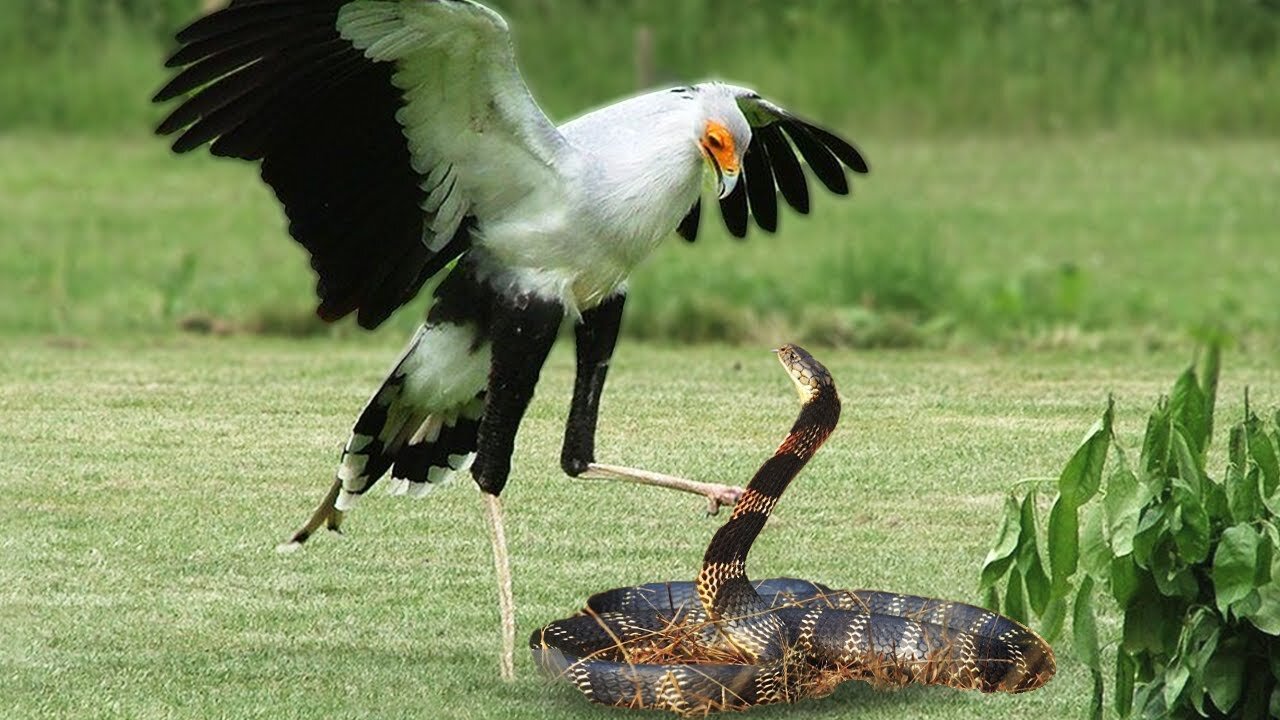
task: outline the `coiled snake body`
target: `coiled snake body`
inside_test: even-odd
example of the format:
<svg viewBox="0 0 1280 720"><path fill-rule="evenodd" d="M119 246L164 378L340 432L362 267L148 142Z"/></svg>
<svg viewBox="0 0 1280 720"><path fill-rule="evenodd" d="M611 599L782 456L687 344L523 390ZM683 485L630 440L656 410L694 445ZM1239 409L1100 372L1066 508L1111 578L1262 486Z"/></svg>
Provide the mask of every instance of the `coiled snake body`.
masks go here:
<svg viewBox="0 0 1280 720"><path fill-rule="evenodd" d="M802 410L783 443L755 474L726 524L718 530L707 549L697 581L656 583L616 589L593 595L581 615L553 622L533 633L530 642L535 660L546 672L568 678L592 701L615 706L665 710L691 715L822 696L847 679L864 679L886 684L939 684L988 692L1022 692L1042 686L1056 671L1052 650L1036 633L1012 620L978 607L948 601L877 591L844 591L801 580L781 578L752 583L745 573L746 556L782 492L832 432L840 414L840 400L829 372L803 349L789 345L776 351L802 398Z"/></svg>

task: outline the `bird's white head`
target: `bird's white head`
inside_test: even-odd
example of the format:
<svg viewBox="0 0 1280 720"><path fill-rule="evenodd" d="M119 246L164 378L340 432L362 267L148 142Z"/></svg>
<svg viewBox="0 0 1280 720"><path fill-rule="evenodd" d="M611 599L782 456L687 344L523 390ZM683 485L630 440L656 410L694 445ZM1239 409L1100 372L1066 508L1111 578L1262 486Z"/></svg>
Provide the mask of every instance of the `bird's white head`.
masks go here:
<svg viewBox="0 0 1280 720"><path fill-rule="evenodd" d="M703 158L715 174L719 198L727 197L733 190L740 176L742 159L751 140L751 127L737 102L737 96L752 93L745 89L719 83L708 83L695 86L703 111L700 121L695 128L696 140Z"/></svg>

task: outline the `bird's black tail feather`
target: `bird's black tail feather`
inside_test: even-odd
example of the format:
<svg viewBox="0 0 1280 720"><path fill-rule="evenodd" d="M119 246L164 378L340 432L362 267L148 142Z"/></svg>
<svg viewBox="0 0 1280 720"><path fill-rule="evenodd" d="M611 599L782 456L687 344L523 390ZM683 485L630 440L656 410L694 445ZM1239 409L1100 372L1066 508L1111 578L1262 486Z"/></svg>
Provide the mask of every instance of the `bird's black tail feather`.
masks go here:
<svg viewBox="0 0 1280 720"><path fill-rule="evenodd" d="M342 485L334 506L337 511L346 511L381 478L390 471L390 494L418 497L470 466L476 451L479 422L483 413L488 363L488 346L476 343L473 326L439 322L420 329L404 354L362 411L345 446L336 477Z"/></svg>

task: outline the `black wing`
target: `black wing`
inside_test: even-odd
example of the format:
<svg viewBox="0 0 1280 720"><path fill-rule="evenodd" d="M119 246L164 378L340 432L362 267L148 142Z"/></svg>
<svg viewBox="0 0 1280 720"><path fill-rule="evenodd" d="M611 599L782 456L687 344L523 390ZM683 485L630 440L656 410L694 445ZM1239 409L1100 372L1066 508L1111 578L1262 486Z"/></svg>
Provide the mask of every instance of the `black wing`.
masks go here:
<svg viewBox="0 0 1280 720"><path fill-rule="evenodd" d="M830 131L799 118L751 93L737 99L753 129L753 138L743 158L742 174L733 192L720 201L722 219L731 234L739 238L745 237L751 217L762 230L773 233L778 227L778 193L797 213L808 214L810 207L808 182L797 152L815 177L831 192L843 196L850 192L846 169L862 175L870 171L861 153L852 144ZM698 217L697 206L680 225L680 235L691 241L696 237Z"/></svg>
<svg viewBox="0 0 1280 720"><path fill-rule="evenodd" d="M372 329L415 295L425 281L470 247L468 221L435 252L423 241L424 226L433 219L419 208L428 195L420 186L424 179L413 169L409 148L395 116L404 101L392 82L393 64L373 62L338 34L338 10L348 0L233 0L229 6L194 22L176 35L179 46L165 66L180 69L156 95L154 101L183 100L157 128L157 134L177 136L172 148L181 154L211 142L212 154L261 162L262 179L274 189L289 218L289 232L309 253L317 277L318 315L332 321L356 311L359 325Z"/></svg>

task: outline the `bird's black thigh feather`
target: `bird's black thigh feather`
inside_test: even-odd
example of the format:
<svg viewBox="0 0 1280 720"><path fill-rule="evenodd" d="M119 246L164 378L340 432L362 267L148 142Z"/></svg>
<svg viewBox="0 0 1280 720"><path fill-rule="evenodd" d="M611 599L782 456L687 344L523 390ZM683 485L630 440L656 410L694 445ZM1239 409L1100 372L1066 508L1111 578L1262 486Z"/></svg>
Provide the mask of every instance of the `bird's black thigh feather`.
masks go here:
<svg viewBox="0 0 1280 720"><path fill-rule="evenodd" d="M513 297L495 296L489 328L492 358L484 414L480 425L476 460L472 467L473 476L482 491L495 496L499 495L507 482L517 429L532 397L540 372L564 318L564 307L560 302L521 293Z"/></svg>
<svg viewBox="0 0 1280 720"><path fill-rule="evenodd" d="M618 337L626 294L618 293L582 314L581 322L575 328L577 361L575 384L561 455L561 467L569 476L577 476L587 469L588 464L594 461L596 427L600 400L609 364Z"/></svg>

